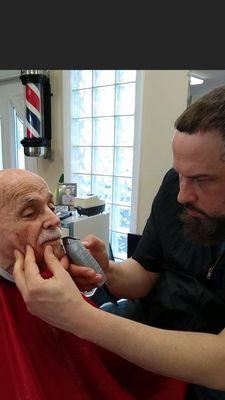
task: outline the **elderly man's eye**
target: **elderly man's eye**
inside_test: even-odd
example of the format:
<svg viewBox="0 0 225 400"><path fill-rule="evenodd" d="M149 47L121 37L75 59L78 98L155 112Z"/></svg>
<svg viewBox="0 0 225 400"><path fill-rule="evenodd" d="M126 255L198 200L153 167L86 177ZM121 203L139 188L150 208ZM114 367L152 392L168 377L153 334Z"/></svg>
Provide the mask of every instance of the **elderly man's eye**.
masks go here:
<svg viewBox="0 0 225 400"><path fill-rule="evenodd" d="M55 207L53 203L50 203L49 206L49 207L55 214Z"/></svg>
<svg viewBox="0 0 225 400"><path fill-rule="evenodd" d="M30 217L34 216L35 212L34 210L30 209L26 210L23 212L23 217Z"/></svg>

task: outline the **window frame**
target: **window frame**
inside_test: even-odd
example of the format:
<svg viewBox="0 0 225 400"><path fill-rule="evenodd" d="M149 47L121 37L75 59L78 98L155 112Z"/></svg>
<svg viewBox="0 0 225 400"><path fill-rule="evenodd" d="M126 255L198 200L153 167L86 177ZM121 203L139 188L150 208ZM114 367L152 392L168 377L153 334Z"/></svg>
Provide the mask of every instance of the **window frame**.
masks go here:
<svg viewBox="0 0 225 400"><path fill-rule="evenodd" d="M137 70L136 75L135 107L134 124L134 132L133 155L132 185L132 187L130 225L130 232L135 233L137 232L138 205L139 195L138 197L140 164L141 146L142 117L143 97L143 90L144 70ZM63 143L64 177L65 181L71 182L72 177L71 170L71 152L67 150L70 149L72 144L71 141L71 131L72 127L71 123L72 107L71 94L72 92L70 74L71 70L63 70L62 73L63 101Z"/></svg>

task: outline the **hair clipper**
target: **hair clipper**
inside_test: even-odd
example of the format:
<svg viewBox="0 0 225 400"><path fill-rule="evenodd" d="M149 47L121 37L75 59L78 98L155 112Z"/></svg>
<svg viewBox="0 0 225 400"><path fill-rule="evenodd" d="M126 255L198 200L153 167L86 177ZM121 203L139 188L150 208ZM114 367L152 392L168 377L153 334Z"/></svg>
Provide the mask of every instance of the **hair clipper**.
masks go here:
<svg viewBox="0 0 225 400"><path fill-rule="evenodd" d="M106 278L105 274L98 263L85 247L79 239L68 236L62 238L63 244L66 252L71 262L75 264L92 268L96 273L101 274L103 278L101 282L98 283L98 286L102 286L106 282Z"/></svg>

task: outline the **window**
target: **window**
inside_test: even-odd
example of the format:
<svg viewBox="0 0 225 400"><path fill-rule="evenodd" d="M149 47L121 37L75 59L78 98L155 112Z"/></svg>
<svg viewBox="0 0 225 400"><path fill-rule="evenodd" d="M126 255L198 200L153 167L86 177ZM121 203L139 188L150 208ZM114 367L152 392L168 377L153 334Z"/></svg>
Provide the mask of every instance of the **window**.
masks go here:
<svg viewBox="0 0 225 400"><path fill-rule="evenodd" d="M2 79L0 83L0 105L1 127L1 137L0 150L2 144L2 158L0 155L0 161L2 161L2 168L20 168L29 170L37 173L37 159L34 157L25 157L23 148L20 141L25 135L24 125L26 120L25 100L24 87L19 78L14 78L16 79L6 80ZM10 71L6 71L8 76Z"/></svg>
<svg viewBox="0 0 225 400"><path fill-rule="evenodd" d="M131 231L132 220L136 221L135 196L135 184L137 176L133 174L138 171L138 166L134 171L135 145L135 138L138 134L137 123L137 111L141 108L137 106L138 72L134 70L65 70L64 83L68 88L70 100L66 111L65 120L68 124L67 129L69 137L65 140L65 148L70 150L66 157L65 174L66 181L77 182L77 196L83 196L89 194L97 195L106 201L106 209L110 214L110 241L115 259L121 260L127 258L127 233ZM68 92L64 92L64 100Z"/></svg>
<svg viewBox="0 0 225 400"><path fill-rule="evenodd" d="M15 135L16 153L16 167L18 168L25 169L25 157L23 147L20 142L24 137L24 124L17 114L17 113L14 107L13 112L14 110Z"/></svg>

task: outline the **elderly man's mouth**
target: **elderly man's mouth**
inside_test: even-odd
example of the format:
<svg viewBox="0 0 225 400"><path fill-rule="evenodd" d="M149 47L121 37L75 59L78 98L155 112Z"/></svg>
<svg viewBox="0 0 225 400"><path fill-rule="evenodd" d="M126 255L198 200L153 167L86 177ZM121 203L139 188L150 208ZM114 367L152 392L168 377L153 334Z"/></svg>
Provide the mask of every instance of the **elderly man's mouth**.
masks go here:
<svg viewBox="0 0 225 400"><path fill-rule="evenodd" d="M39 244L41 245L46 244L44 245L51 244L53 242L60 241L62 234L60 228L56 228L56 229L45 232L42 232L39 238Z"/></svg>
<svg viewBox="0 0 225 400"><path fill-rule="evenodd" d="M58 242L58 244L61 244L60 239L61 238L56 237L58 238L55 238L49 239L43 242L42 245L47 245L45 246L50 245L54 243Z"/></svg>

